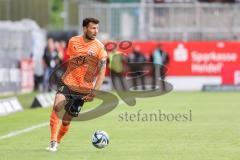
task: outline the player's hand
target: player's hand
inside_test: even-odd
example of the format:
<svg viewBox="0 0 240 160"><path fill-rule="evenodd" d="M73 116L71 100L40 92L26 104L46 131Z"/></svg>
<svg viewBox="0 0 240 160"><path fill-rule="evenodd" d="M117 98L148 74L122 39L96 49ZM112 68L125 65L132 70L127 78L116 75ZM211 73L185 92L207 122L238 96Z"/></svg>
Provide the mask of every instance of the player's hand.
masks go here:
<svg viewBox="0 0 240 160"><path fill-rule="evenodd" d="M96 95L97 94L95 94L92 92L82 98L83 101L84 99L84 102L89 102L93 101L93 100Z"/></svg>

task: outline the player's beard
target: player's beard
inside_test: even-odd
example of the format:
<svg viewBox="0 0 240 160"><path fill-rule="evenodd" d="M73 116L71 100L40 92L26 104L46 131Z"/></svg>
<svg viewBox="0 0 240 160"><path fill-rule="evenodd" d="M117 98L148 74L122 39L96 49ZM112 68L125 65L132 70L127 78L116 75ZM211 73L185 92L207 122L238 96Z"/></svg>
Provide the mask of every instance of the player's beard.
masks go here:
<svg viewBox="0 0 240 160"><path fill-rule="evenodd" d="M88 36L90 35L86 33L85 35L86 39L90 40L94 40L95 38L96 37L90 36Z"/></svg>

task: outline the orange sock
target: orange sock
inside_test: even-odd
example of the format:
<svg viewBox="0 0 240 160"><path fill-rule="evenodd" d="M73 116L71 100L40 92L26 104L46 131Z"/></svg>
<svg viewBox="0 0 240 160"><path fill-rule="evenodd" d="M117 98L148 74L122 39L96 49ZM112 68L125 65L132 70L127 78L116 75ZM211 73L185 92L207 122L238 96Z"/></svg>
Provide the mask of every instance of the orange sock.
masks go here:
<svg viewBox="0 0 240 160"><path fill-rule="evenodd" d="M67 132L69 130L70 124L71 123L65 123L63 121L59 130L57 138L57 141L59 144L62 138Z"/></svg>
<svg viewBox="0 0 240 160"><path fill-rule="evenodd" d="M57 138L57 129L59 121L59 117L58 119L56 112L53 110L51 115L50 118L50 123L51 137L51 141L55 140L56 142Z"/></svg>

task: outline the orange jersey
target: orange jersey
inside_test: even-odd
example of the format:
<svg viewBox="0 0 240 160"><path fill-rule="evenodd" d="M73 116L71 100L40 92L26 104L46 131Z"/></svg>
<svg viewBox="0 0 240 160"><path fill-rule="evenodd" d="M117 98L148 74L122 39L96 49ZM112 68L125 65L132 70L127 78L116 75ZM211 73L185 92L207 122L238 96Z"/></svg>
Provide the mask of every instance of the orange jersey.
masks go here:
<svg viewBox="0 0 240 160"><path fill-rule="evenodd" d="M69 55L70 59L68 63L67 69L62 78L63 81L71 90L82 93L89 93L90 90L93 89L95 80L98 72L98 67L100 60L107 57L107 54L104 48L104 46L100 41L96 39L91 41L87 43L84 42L83 37L84 36L74 36L76 37L72 37L69 41L67 53Z"/></svg>

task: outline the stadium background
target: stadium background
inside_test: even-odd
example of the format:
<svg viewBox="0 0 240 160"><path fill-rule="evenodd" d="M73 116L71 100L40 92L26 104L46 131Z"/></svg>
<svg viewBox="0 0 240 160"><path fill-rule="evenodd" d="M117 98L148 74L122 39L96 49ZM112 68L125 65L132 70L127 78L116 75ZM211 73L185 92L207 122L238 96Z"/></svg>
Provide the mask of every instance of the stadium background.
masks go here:
<svg viewBox="0 0 240 160"><path fill-rule="evenodd" d="M0 121L2 125L0 132L0 152L4 159L29 159L29 154L40 159L44 157L45 159L66 157L65 153L70 154L69 158L75 159L79 157L86 159L109 159L117 156L117 159L238 159L237 150L239 150L239 112L238 108L239 104L240 64L240 22L239 18L240 10L239 0L208 0L201 1L193 0L92 0L87 1L81 0L0 0L0 98ZM63 145L58 155L54 156L43 151L48 142L48 132L47 125L53 94L34 90L34 75L43 73L41 60L47 41L47 37L52 37L56 40L68 40L71 36L82 33L81 22L86 17L95 17L100 19L100 30L99 39L104 42L108 41L119 42L125 40L131 41L134 45L138 45L145 56L149 57L158 44L169 54L170 61L166 80L174 86L173 91L163 96L137 100L137 106L133 109L120 101L119 107L110 113L94 120L74 123L73 128ZM160 109L167 113L184 113L192 110L193 121L185 122L122 122L119 115L126 112L136 114L139 108L145 113L155 113ZM107 131L112 139L109 146L106 150L98 151L91 147L89 138L92 132L99 128ZM108 76L102 89L110 90L112 87ZM31 106L42 106L38 109L32 109ZM93 106L97 105L98 101L92 104ZM91 104L85 108L92 108Z"/></svg>

